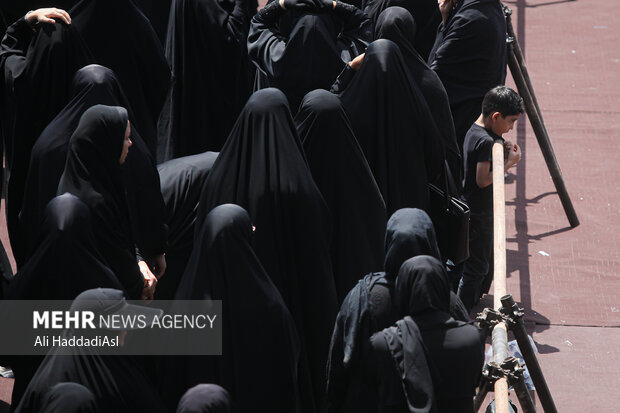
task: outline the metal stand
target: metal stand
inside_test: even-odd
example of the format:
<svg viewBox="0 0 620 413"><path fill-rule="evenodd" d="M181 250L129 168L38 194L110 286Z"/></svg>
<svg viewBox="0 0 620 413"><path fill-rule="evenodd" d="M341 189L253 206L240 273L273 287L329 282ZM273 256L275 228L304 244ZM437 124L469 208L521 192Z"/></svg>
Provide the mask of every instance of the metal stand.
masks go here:
<svg viewBox="0 0 620 413"><path fill-rule="evenodd" d="M511 295L506 295L501 298L502 306L500 310L509 328L514 334L526 364L528 368L545 413L557 413L557 410L537 359L529 341L523 320L523 309L519 308Z"/></svg>
<svg viewBox="0 0 620 413"><path fill-rule="evenodd" d="M542 116L525 63L523 56L512 25L511 18L512 10L505 6L503 6L507 26L508 60L508 65L520 95L524 99L525 109L545 160L548 169L565 212L569 221L570 226L574 228L580 224L564 182L563 177L548 134Z"/></svg>

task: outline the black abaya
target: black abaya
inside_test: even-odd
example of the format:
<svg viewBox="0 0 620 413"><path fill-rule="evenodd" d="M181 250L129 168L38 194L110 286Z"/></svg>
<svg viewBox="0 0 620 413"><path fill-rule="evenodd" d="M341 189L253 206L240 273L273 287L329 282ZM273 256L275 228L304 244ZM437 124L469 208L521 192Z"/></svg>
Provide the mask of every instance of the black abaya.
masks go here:
<svg viewBox="0 0 620 413"><path fill-rule="evenodd" d="M460 0L444 24L439 26L434 46L428 58L429 65L437 73L445 87L451 106L459 147L461 147L466 132L481 112L481 101L488 90L504 83L506 75L507 52L506 41L506 24L501 4L494 0Z"/></svg>
<svg viewBox="0 0 620 413"><path fill-rule="evenodd" d="M436 0L417 0L413 1L403 0L368 0L364 6L364 10L372 20L373 26L376 34L376 26L378 18L383 11L391 7L401 7L407 10L413 18L416 24L414 28L414 33L415 37L413 41L415 48L425 61L427 60L434 43L438 25L441 21L441 16ZM375 36L375 39L380 38Z"/></svg>
<svg viewBox="0 0 620 413"><path fill-rule="evenodd" d="M174 0L166 44L165 53L172 70L173 80L168 100L160 118L158 156L161 161L208 151L220 151L237 117L251 93L250 65L246 45L249 22L248 12L244 10L244 0Z"/></svg>
<svg viewBox="0 0 620 413"><path fill-rule="evenodd" d="M245 208L256 226L255 245L256 254L282 295L295 321L302 343L302 351L312 371L313 391L319 407L323 402L325 385L324 370L331 332L337 310L337 301L329 251L331 232L329 212L308 168L284 94L276 89L269 88L254 93L243 110L211 171L202 191L196 225L200 225L207 212L215 206L225 203L236 203Z"/></svg>
<svg viewBox="0 0 620 413"><path fill-rule="evenodd" d="M91 346L78 346L71 348L58 346L53 348L46 356L26 390L24 396L15 411L19 413L38 412L38 403L52 387L58 383L70 381L84 386L91 392L100 411L105 412L121 412L125 413L146 412L158 413L166 411L158 393L154 391L154 385L135 361L135 359L124 355L101 355ZM73 302L70 311L93 311L97 320L102 314L100 300L86 299L82 293ZM97 335L105 335L109 338L114 338L110 331L100 329L98 330L66 330L63 334L64 338L81 337L91 338ZM97 290L102 291L109 291L120 294L120 291L111 289Z"/></svg>
<svg viewBox="0 0 620 413"><path fill-rule="evenodd" d="M357 142L341 102L337 96L325 90L316 90L307 94L302 101L299 112L295 118L299 135L303 143L311 173L325 200L332 216L333 232L331 254L337 293L340 302L363 275L381 268L384 256L383 243L386 220L385 204L361 149Z"/></svg>
<svg viewBox="0 0 620 413"><path fill-rule="evenodd" d="M162 45L164 45L166 41L166 36L172 0L133 0L136 5L147 18L157 35Z"/></svg>
<svg viewBox="0 0 620 413"><path fill-rule="evenodd" d="M207 216L197 233L196 243L177 292L176 299L191 300L222 300L223 334L223 354L218 357L191 358L184 371L180 371L180 381L185 389L196 384L207 382L219 384L229 392L234 400L238 412L299 412L303 403L312 403L310 389L301 396L298 375L307 371L298 372L300 347L293 319L276 287L270 279L257 258L250 243L253 231L252 224L246 211L237 205L225 204L214 208Z"/></svg>
<svg viewBox="0 0 620 413"><path fill-rule="evenodd" d="M69 194L65 194L52 199L47 206L42 221L38 226L37 243L38 247L12 280L4 298L11 300L72 300L84 290L100 287L122 288L114 273L104 264L104 260L96 246L88 207L75 196ZM38 356L19 356L12 358L11 363L15 376L12 399L14 406L18 403L25 389L43 358Z"/></svg>
<svg viewBox="0 0 620 413"><path fill-rule="evenodd" d="M201 189L218 155L216 152L206 152L201 154L174 159L161 164L157 167L159 174L162 194L166 208L166 222L169 230L166 257L167 266L165 276L158 281L155 298L168 300L173 299L180 280L193 248L194 234L194 227Z"/></svg>
<svg viewBox="0 0 620 413"><path fill-rule="evenodd" d="M65 169L59 183L58 190L59 195L68 192L75 195L89 207L93 223L93 228L98 248L107 263L132 299L139 299L144 285L144 279L137 265L134 243L132 237L123 181L119 160L123 146L125 132L128 121L128 115L125 108L97 105L85 111L70 141Z"/></svg>
<svg viewBox="0 0 620 413"><path fill-rule="evenodd" d="M406 208L398 211L391 216L386 227L384 272L368 274L349 292L340 309L333 332L328 363L328 395L330 412L375 412L376 407L364 392L361 361L368 354L368 340L372 334L395 323L402 316L394 301L394 281L402 263L410 257L427 254L440 256L431 220L425 212L417 209Z"/></svg>
<svg viewBox="0 0 620 413"><path fill-rule="evenodd" d="M416 22L408 11L401 7L389 7L379 15L375 27L375 37L391 40L398 45L411 75L418 86L426 102L428 109L426 117L432 117L435 123L435 127L441 138L447 163L454 181L452 183L456 189L461 186L460 172L462 168L461 150L457 143L449 102L445 89L438 76L426 63L416 49ZM441 188L445 186L443 179L439 180Z"/></svg>
<svg viewBox="0 0 620 413"><path fill-rule="evenodd" d="M157 121L168 92L170 81L170 69L164 55L162 45L148 20L131 0L82 0L70 10L72 24L84 39L96 62L111 69L116 74L131 105L135 119L135 123L152 155L155 159L157 143Z"/></svg>
<svg viewBox="0 0 620 413"><path fill-rule="evenodd" d="M24 253L23 240L18 228L18 215L22 205L24 186L32 147L43 129L65 105L70 97L70 83L76 70L93 61L85 45L73 25L40 23L36 25L34 32L23 17L9 27L0 47L0 97L2 105L0 124L5 153L5 178L8 182L6 201L7 224L13 252L18 262L22 261Z"/></svg>
<svg viewBox="0 0 620 413"><path fill-rule="evenodd" d="M256 14L252 20L248 40L248 53L253 62L258 68L259 87L277 87L285 93L292 111L296 112L303 96L314 89L328 89L334 81L347 62L363 52L371 38L370 21L365 13L353 6L339 2L334 10L320 13L312 13L295 10L286 12L277 1L272 1Z"/></svg>
<svg viewBox="0 0 620 413"><path fill-rule="evenodd" d="M428 351L422 339L422 335L419 328L412 318L408 316L396 322L395 325L373 335L370 339L370 352L364 363L367 377L365 390L368 394L375 411L385 413L437 413L433 382L433 371L428 362ZM452 413L461 413L463 410L453 410Z"/></svg>
<svg viewBox="0 0 620 413"><path fill-rule="evenodd" d="M353 78L340 95L356 136L364 152L385 201L388 214L405 207L427 208L429 200L428 181L433 181L443 167L443 157L441 139L432 129L427 105L421 92L413 79L397 45L389 40L379 39L369 45L361 66Z"/></svg>
<svg viewBox="0 0 620 413"><path fill-rule="evenodd" d="M396 282L396 301L401 310L410 315L420 329L422 339L428 351L429 366L433 372L433 384L439 413L459 412L473 413L473 399L484 362L484 336L480 330L473 325L454 320L449 314L450 304L450 289L444 267L436 258L427 256L418 256L408 260L401 266ZM415 376L407 379L410 383L416 380Z"/></svg>
<svg viewBox="0 0 620 413"><path fill-rule="evenodd" d="M24 259L28 257L37 246L35 242L44 209L47 204L56 194L57 187L64 168L70 139L82 115L87 109L96 104L119 105L127 108L132 125L131 130L132 148L129 153L123 172L124 183L129 188L128 199L135 240L143 256L150 258L164 251L166 239L166 230L164 222L164 206L160 190L159 181L155 164L133 121L133 114L128 102L115 75L110 69L97 65L90 65L76 71L71 88L71 100L49 124L40 135L32 150L22 209L20 216L20 228L26 239Z"/></svg>

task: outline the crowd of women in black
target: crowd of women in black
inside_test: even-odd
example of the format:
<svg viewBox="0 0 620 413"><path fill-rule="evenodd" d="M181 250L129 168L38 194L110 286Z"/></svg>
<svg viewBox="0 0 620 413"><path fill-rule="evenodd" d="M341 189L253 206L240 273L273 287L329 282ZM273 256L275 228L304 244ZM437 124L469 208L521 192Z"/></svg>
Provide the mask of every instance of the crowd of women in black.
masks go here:
<svg viewBox="0 0 620 413"><path fill-rule="evenodd" d="M127 299L223 300L223 356L146 358L49 353L46 357L2 357L16 373L12 408L24 412L114 411L403 412L473 412L472 397L482 368L484 339L451 287L429 212L429 183L443 182L446 169L460 183L462 138L479 114L482 96L505 78L505 24L496 0L439 0L375 0L347 3L328 0L273 0L259 11L254 0L175 0L171 1L85 0L60 2L63 9L40 9L26 13L29 5L3 7L0 19L18 20L7 27L0 49L0 124L4 147L5 200L9 235L18 270L15 277L4 263L3 297L10 299L74 299L84 291L101 287L122 291Z"/></svg>

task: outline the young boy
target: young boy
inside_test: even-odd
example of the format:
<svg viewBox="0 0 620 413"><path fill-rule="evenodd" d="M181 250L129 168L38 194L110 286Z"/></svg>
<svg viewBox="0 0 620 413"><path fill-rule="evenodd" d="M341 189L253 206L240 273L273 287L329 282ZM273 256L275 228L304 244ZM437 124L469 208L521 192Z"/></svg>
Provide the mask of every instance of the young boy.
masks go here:
<svg viewBox="0 0 620 413"><path fill-rule="evenodd" d="M469 246L470 257L463 265L463 270L458 289L458 295L470 312L482 294L481 287L488 273L493 254L493 199L492 148L494 141L499 140L504 143L504 173L521 159L521 151L518 145L503 140L502 135L510 131L523 111L523 99L515 92L507 86L497 86L486 93L482 103L482 113L466 134L463 146L464 162L464 195L470 209Z"/></svg>

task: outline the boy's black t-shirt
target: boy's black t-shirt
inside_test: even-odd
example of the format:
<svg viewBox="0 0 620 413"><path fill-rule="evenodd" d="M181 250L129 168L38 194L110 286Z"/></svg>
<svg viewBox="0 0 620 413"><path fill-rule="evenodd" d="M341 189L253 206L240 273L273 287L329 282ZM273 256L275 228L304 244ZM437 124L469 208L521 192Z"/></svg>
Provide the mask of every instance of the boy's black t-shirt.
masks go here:
<svg viewBox="0 0 620 413"><path fill-rule="evenodd" d="M491 162L492 168L492 147L495 140L500 139L503 143L503 138L489 130L474 123L468 131L465 137L463 146L464 162L464 178L463 182L464 190L464 196L471 210L471 214L480 215L492 215L493 211L493 190L492 184L484 188L480 188L476 183L476 177L477 163L487 161Z"/></svg>

